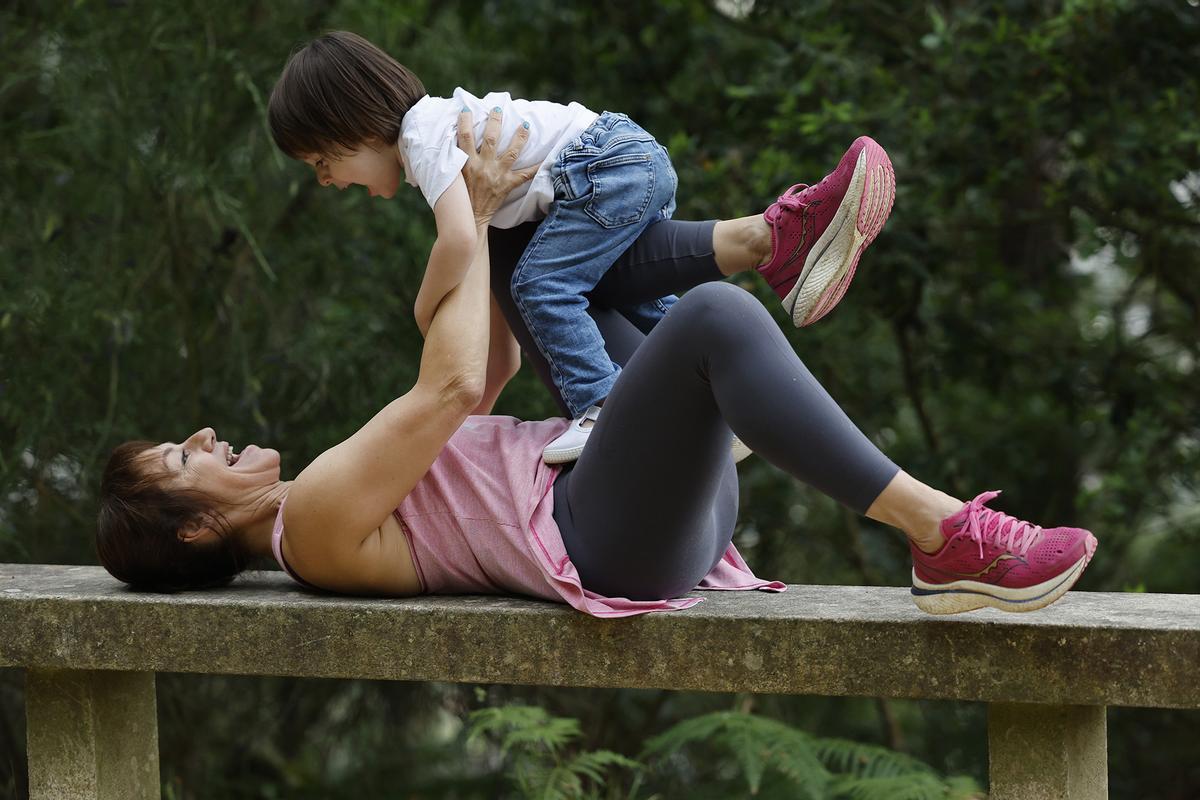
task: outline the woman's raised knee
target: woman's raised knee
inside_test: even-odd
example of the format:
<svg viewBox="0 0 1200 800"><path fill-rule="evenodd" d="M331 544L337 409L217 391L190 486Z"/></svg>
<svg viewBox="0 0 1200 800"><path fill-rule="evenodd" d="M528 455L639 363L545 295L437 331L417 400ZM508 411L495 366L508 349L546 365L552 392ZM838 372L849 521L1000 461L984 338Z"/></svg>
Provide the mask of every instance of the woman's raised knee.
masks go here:
<svg viewBox="0 0 1200 800"><path fill-rule="evenodd" d="M726 318L732 319L747 313L769 315L758 299L746 290L731 283L720 281L715 281L702 284L688 291L675 305L671 312L683 314L708 321L717 322Z"/></svg>

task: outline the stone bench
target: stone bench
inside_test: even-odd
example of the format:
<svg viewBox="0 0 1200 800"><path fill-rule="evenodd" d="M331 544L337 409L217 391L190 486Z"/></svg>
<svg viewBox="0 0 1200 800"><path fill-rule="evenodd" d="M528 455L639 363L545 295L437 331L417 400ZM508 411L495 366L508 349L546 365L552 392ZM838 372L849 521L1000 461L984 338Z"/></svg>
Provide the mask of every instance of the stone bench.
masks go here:
<svg viewBox="0 0 1200 800"><path fill-rule="evenodd" d="M386 600L323 596L301 590L280 573L252 573L230 588L170 596L130 592L98 567L0 564L0 665L25 668L31 798L159 798L155 672L174 672L639 688L987 701L992 800L1107 797L1106 705L1200 708L1200 595L1072 592L1050 609L1015 616L988 609L950 618L919 613L904 587L790 586L786 594L703 592L706 602L686 611L600 621L558 604L502 597L428 597Z"/></svg>

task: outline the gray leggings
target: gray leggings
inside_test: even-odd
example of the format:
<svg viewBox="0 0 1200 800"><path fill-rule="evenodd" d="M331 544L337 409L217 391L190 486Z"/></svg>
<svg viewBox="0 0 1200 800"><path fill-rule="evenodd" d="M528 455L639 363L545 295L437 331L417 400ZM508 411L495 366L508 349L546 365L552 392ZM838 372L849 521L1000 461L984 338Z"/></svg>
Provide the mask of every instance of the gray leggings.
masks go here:
<svg viewBox="0 0 1200 800"><path fill-rule="evenodd" d="M646 599L675 598L694 589L721 557L731 540L738 511L737 473L730 454L731 429L762 458L862 514L899 471L854 425L802 363L764 307L749 293L722 280L711 248L714 222L665 221L651 225L590 293L590 312L605 340L609 355L623 369L581 458L556 478L554 515L567 550L585 588L609 596ZM536 224L490 232L493 292L523 350L562 408L566 409L508 293L509 278ZM640 331L613 307L687 291L653 331Z"/></svg>

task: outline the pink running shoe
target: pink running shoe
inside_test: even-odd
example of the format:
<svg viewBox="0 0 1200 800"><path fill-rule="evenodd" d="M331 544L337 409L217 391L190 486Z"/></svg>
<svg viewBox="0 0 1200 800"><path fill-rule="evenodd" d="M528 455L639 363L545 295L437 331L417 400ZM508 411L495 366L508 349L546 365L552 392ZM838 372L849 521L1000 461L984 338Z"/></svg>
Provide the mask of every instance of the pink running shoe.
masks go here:
<svg viewBox="0 0 1200 800"><path fill-rule="evenodd" d="M780 298L798 328L812 324L831 311L845 294L863 252L879 233L891 211L895 193L894 171L886 152L871 138L864 136L855 140L834 171L815 186L800 184L791 187L763 214L772 231L772 255L769 261L757 268Z"/></svg>
<svg viewBox="0 0 1200 800"><path fill-rule="evenodd" d="M1022 612L1038 609L1053 603L1071 588L1082 574L1096 550L1098 540L1087 530L1065 527L1046 529L985 507L985 503L999 495L996 490L979 495L941 523L941 531L947 540L939 551L928 555L910 542L914 565L912 593L915 603L921 610L934 614L950 614L991 606L1005 611Z"/></svg>

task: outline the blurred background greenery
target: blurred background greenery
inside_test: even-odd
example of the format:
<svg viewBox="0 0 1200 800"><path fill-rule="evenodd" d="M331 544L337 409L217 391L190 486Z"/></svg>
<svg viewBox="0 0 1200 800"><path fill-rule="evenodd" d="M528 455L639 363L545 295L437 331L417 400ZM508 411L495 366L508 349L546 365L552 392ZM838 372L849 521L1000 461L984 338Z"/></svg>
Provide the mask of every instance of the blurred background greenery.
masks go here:
<svg viewBox="0 0 1200 800"><path fill-rule="evenodd" d="M1028 519L1093 528L1102 545L1079 589L1194 593L1200 584L1200 378L1200 125L1200 9L1196 0L964 0L960 2L681 0L612 3L397 0L111 2L14 1L0 7L0 562L96 563L92 543L99 471L110 447L128 438L178 439L206 424L237 445L253 441L280 449L287 478L413 383L420 343L410 312L434 228L419 193L404 189L392 203L368 198L365 190L320 191L309 170L272 150L263 103L291 48L325 29L348 28L369 37L419 74L432 94L496 90L629 113L670 147L680 179L678 219L726 217L758 211L792 183L818 181L855 136L867 132L889 149L899 181L895 211L836 316L810 330L784 328L804 360L867 433L908 472L962 496L1002 487L1001 508ZM512 791L496 749L465 746L467 712L518 701L581 721L582 747L635 755L650 736L710 710L747 710L816 735L884 745L987 787L985 706L876 700L244 678L165 676L159 682L163 779L170 797L496 797ZM736 541L758 574L797 583L905 585L910 563L901 537L848 513L755 457L741 466L743 510ZM1112 797L1200 797L1199 712L1109 710ZM0 798L24 797L22 674L0 670ZM502 396L496 412L537 419L554 413L545 392L525 369ZM682 761L658 791L695 797L707 773ZM784 322L771 292L746 280Z"/></svg>

